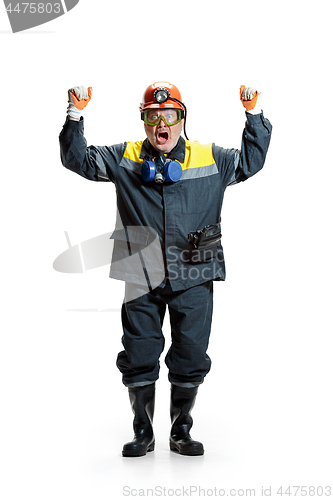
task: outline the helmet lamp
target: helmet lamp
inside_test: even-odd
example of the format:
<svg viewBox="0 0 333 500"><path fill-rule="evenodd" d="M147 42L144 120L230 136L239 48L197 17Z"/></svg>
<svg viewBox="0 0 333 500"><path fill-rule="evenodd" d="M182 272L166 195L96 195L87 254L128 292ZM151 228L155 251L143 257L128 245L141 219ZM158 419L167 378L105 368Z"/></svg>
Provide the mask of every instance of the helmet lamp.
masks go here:
<svg viewBox="0 0 333 500"><path fill-rule="evenodd" d="M170 97L170 92L164 87L159 87L156 91L155 89L154 96L155 100L160 104L166 102Z"/></svg>

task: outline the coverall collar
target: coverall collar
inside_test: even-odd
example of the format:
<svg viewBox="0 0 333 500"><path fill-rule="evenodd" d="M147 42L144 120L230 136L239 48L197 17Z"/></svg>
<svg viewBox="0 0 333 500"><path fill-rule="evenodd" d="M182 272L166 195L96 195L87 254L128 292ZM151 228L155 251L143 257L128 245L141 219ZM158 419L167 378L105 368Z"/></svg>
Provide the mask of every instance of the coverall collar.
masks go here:
<svg viewBox="0 0 333 500"><path fill-rule="evenodd" d="M185 160L185 141L183 137L180 137L177 144L167 155L168 158L177 160L183 164ZM152 146L146 137L142 145L140 156L141 159L151 159L155 157L159 154Z"/></svg>

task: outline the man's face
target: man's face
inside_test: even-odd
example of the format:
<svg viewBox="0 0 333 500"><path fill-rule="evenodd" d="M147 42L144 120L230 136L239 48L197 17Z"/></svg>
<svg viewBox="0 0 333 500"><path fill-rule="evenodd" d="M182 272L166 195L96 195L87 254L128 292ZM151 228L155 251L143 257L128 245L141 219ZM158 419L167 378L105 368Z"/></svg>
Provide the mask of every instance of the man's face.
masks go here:
<svg viewBox="0 0 333 500"><path fill-rule="evenodd" d="M157 108L148 111L147 117L149 122L152 123L156 122L162 115L162 118L157 125L149 125L144 123L145 132L150 143L154 148L156 150L163 153L168 153L176 146L182 130L184 119L174 125L169 125L165 122L171 123L177 119L177 110L169 108L165 109Z"/></svg>

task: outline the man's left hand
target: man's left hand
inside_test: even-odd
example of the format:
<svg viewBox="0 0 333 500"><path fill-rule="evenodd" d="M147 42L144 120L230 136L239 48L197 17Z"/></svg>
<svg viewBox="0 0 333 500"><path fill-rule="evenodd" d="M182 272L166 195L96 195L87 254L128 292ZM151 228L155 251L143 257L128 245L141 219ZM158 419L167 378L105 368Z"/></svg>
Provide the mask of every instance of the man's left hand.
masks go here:
<svg viewBox="0 0 333 500"><path fill-rule="evenodd" d="M250 87L245 87L243 84L240 88L240 97L241 101L247 112L251 114L260 114L262 110L261 105L262 96L262 92L258 91L256 88Z"/></svg>

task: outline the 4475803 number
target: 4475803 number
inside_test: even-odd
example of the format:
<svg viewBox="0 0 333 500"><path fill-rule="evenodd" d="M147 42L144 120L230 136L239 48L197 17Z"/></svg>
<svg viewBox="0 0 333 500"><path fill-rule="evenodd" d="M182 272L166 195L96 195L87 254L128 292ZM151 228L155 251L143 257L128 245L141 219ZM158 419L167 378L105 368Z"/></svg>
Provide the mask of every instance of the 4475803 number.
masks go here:
<svg viewBox="0 0 333 500"><path fill-rule="evenodd" d="M277 495L284 496L309 496L318 498L324 496L331 496L332 491L331 486L295 486L284 488L282 486L276 491Z"/></svg>
<svg viewBox="0 0 333 500"><path fill-rule="evenodd" d="M32 14L39 13L39 14L48 13L48 14L53 13L57 14L61 12L61 4L59 3L52 4L52 3L21 3L17 3L12 9L12 3L9 3L6 9L9 13L28 13Z"/></svg>

